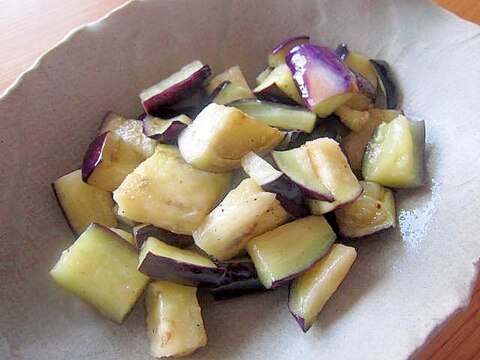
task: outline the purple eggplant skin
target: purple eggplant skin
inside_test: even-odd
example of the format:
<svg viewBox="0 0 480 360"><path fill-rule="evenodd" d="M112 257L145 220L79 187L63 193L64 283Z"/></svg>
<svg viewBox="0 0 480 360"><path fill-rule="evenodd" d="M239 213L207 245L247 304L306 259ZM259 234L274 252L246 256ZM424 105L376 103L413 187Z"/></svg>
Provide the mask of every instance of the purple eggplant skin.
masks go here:
<svg viewBox="0 0 480 360"><path fill-rule="evenodd" d="M163 107L176 104L182 100L192 97L197 91L201 90L202 83L211 75L212 71L209 65L206 65L187 78L165 90L143 101L142 104L145 112L151 115L158 116L158 112Z"/></svg>
<svg viewBox="0 0 480 360"><path fill-rule="evenodd" d="M349 51L348 47L346 43L342 43L338 45L335 51L335 52L339 58L343 61L345 61L349 53Z"/></svg>
<svg viewBox="0 0 480 360"><path fill-rule="evenodd" d="M269 86L259 91L254 93L256 97L260 100L268 101L273 102L294 106L298 106L298 104L287 95L274 83Z"/></svg>
<svg viewBox="0 0 480 360"><path fill-rule="evenodd" d="M380 60L375 60L371 59L370 61L372 64L376 72L385 92L385 109L396 109L398 105L398 91L394 77L389 65L386 61Z"/></svg>
<svg viewBox="0 0 480 360"><path fill-rule="evenodd" d="M90 144L84 156L82 164L82 181L87 182L89 178L92 174L96 167L101 163L102 155L106 140L110 132L108 131L97 136Z"/></svg>
<svg viewBox="0 0 480 360"><path fill-rule="evenodd" d="M232 282L251 279L257 277L256 270L252 261L246 258L245 260L235 261L222 262L216 261L217 268L218 267L225 270L225 276L222 284L227 284Z"/></svg>
<svg viewBox="0 0 480 360"><path fill-rule="evenodd" d="M354 75L360 93L364 94L371 102L373 104L375 101L376 90L370 82L363 76L357 72L353 70L350 69L351 71Z"/></svg>
<svg viewBox="0 0 480 360"><path fill-rule="evenodd" d="M306 333L312 325L308 326L307 325L304 318L299 315L296 314L290 306L291 288L292 285L290 283L288 291L288 302L287 300L289 310L292 315L297 323L300 327L303 332Z"/></svg>
<svg viewBox="0 0 480 360"><path fill-rule="evenodd" d="M156 255L150 252L149 252L139 265L138 270L153 279L158 280L166 280L189 286L208 287L216 286L222 283L225 277L225 269L200 266L199 265L186 263L170 258Z"/></svg>
<svg viewBox="0 0 480 360"><path fill-rule="evenodd" d="M255 293L267 291L261 283L258 278L252 278L250 279L240 280L210 288L210 293L216 301L227 300L232 298L250 294Z"/></svg>
<svg viewBox="0 0 480 360"><path fill-rule="evenodd" d="M297 218L308 216L310 213L309 209L304 202L304 195L299 186L292 181L283 173L281 176L270 182L262 185L261 186L264 191L274 193L276 194L276 198L282 206L292 217Z"/></svg>
<svg viewBox="0 0 480 360"><path fill-rule="evenodd" d="M220 83L213 91L209 96L209 101L212 102L218 94L230 84L232 82L227 80Z"/></svg>
<svg viewBox="0 0 480 360"><path fill-rule="evenodd" d="M159 132L151 129L148 125L148 115L143 122L143 133L148 137L159 142L160 143L172 145L176 145L179 134L185 129L188 125L180 121L173 121L163 132Z"/></svg>
<svg viewBox="0 0 480 360"><path fill-rule="evenodd" d="M159 239L169 245L175 246L181 248L186 248L194 244L194 240L192 236L188 235L181 234L177 234L161 228L156 227L152 225L147 224L144 224L133 227L133 234L135 241L137 249L140 250L144 242L150 237L154 237Z"/></svg>

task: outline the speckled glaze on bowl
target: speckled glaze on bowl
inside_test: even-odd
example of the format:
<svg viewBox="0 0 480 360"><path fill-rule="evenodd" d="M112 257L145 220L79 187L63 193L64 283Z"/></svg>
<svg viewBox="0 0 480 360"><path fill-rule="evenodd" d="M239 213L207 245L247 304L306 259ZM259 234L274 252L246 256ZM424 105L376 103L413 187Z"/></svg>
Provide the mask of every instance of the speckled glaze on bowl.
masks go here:
<svg viewBox="0 0 480 360"><path fill-rule="evenodd" d="M76 31L44 56L5 93L0 101L0 200L1 237L0 258L1 289L0 296L0 359L148 359L148 342L144 325L143 306L139 303L124 325L118 326L105 320L87 305L54 286L46 274L73 239L50 190L51 181L79 167L83 154L107 109L128 116L135 116L142 112L137 93L193 59L201 59L218 73L228 65L240 64L251 80L265 65L267 52L286 37L309 33L313 42L334 46L343 40L360 52L392 62L402 91L403 108L407 116L426 120L428 182L424 188L397 192L399 219L397 228L357 241L359 257L350 274L306 335L301 332L288 312L286 290L217 303L203 300L205 322L209 336L209 345L190 358L195 359L405 359L424 343L429 334L451 314L468 302L480 252L480 220L477 212L480 192L480 126L478 122L480 111L480 28L457 18L426 2L386 1L241 1L132 1L101 21Z"/></svg>

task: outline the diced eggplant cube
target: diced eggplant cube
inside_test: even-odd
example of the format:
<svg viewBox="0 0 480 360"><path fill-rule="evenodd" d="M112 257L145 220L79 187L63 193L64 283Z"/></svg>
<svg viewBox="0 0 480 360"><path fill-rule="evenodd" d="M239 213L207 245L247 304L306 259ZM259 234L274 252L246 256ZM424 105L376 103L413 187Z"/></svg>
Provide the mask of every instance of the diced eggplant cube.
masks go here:
<svg viewBox="0 0 480 360"><path fill-rule="evenodd" d="M241 158L249 152L253 151L262 154L269 151L282 141L284 134L280 131L268 126L235 108L212 103L203 109L192 124L182 132L178 140L179 148L184 159L193 166L202 170L216 172L227 172L239 167Z"/></svg>
<svg viewBox="0 0 480 360"><path fill-rule="evenodd" d="M239 86L248 91L248 98L254 97L251 91L247 81L244 75L239 66L232 66L220 74L216 75L213 79L211 79L206 88L208 94L213 94L219 85L227 81L231 83Z"/></svg>
<svg viewBox="0 0 480 360"><path fill-rule="evenodd" d="M361 181L363 192L356 200L335 211L336 220L341 234L346 237L358 237L365 236L390 227L395 226L395 204L393 191L383 187L375 183L366 181Z"/></svg>
<svg viewBox="0 0 480 360"><path fill-rule="evenodd" d="M268 65L273 68L277 66L285 63L285 59L290 50L296 46L306 43L310 42L310 36L297 36L295 37L289 38L283 41L276 46L271 52L268 56Z"/></svg>
<svg viewBox="0 0 480 360"><path fill-rule="evenodd" d="M243 251L248 240L255 236L270 230L288 221L289 215L277 200L274 193L266 192L253 180L249 178L242 181L235 189L231 190L218 206L207 216L199 228L194 231L193 235L196 245L208 254L219 260L229 260Z"/></svg>
<svg viewBox="0 0 480 360"><path fill-rule="evenodd" d="M178 234L149 224L139 224L132 229L135 245L140 250L145 241L150 237L154 237L160 239L166 243L170 245L182 248L188 247L194 244L193 237L189 235Z"/></svg>
<svg viewBox="0 0 480 360"><path fill-rule="evenodd" d="M255 95L258 99L292 105L304 105L302 98L296 86L291 73L287 65L285 64L281 64L273 69L263 81L263 82L256 87L253 91Z"/></svg>
<svg viewBox="0 0 480 360"><path fill-rule="evenodd" d="M355 249L341 244L334 244L332 248L328 254L299 277L292 282L289 289L289 310L301 328L303 332L306 332L314 322L320 312L346 276L357 256Z"/></svg>
<svg viewBox="0 0 480 360"><path fill-rule="evenodd" d="M148 335L150 339L150 347L151 355L157 358L175 356L175 357L188 355L207 344L207 335L204 326L200 307L196 295L196 287L185 286L166 281L156 281L151 283L148 287L145 300L147 313L147 323Z"/></svg>
<svg viewBox="0 0 480 360"><path fill-rule="evenodd" d="M255 237L248 241L246 248L251 258L254 263L260 280L267 289L278 287L285 284L301 274L327 254L336 238L335 234L325 218L321 216L310 216L283 225L261 235Z"/></svg>
<svg viewBox="0 0 480 360"><path fill-rule="evenodd" d="M59 261L49 273L56 283L93 306L106 317L115 322L122 323L141 294L148 282L148 277L137 271L138 255L134 247L109 229L93 222L70 248L64 251Z"/></svg>
<svg viewBox="0 0 480 360"><path fill-rule="evenodd" d="M225 274L225 269L217 267L209 258L199 253L190 250L182 249L169 245L158 239L150 237L143 244L139 256L138 270L153 279L168 280L181 284L195 286L214 286L219 284L223 281Z"/></svg>
<svg viewBox="0 0 480 360"><path fill-rule="evenodd" d="M184 161L176 147L162 144L157 146L154 154L138 166L132 173L128 175L113 195L114 199L118 204L122 214L137 222L151 224L176 233L189 235L200 226L206 216L218 202L230 185L231 177L230 173L217 174L195 169Z"/></svg>
<svg viewBox="0 0 480 360"><path fill-rule="evenodd" d="M91 222L96 222L108 227L118 227L118 222L113 211L114 205L111 192L97 188L85 183L82 179L81 170L77 170L56 180L52 185L54 192L66 219L73 232L77 235L83 232Z"/></svg>
<svg viewBox="0 0 480 360"><path fill-rule="evenodd" d="M365 180L372 181L384 186L401 188L406 187L413 187L422 185L424 180L424 159L425 137L425 129L423 121L409 121L404 115L400 115L389 123L382 123L377 127L373 136L367 146L363 159L362 174Z"/></svg>

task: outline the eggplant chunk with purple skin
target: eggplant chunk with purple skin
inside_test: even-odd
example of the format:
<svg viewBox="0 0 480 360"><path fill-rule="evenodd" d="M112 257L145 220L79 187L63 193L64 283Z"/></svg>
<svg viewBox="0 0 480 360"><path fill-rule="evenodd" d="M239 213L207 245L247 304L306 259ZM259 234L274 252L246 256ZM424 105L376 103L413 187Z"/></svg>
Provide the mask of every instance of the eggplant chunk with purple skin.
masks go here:
<svg viewBox="0 0 480 360"><path fill-rule="evenodd" d="M355 249L341 244L335 244L327 255L292 282L289 289L289 310L301 328L303 332L307 332L329 299L335 292L348 273L357 256Z"/></svg>
<svg viewBox="0 0 480 360"><path fill-rule="evenodd" d="M348 159L352 169L357 171L361 171L364 152L368 142L374 133L376 126L383 122L389 122L402 113L396 110L370 109L366 112L350 112L348 116L353 116L349 120L343 119L343 121L359 124L364 124L358 130L352 131L344 137L341 145Z"/></svg>
<svg viewBox="0 0 480 360"><path fill-rule="evenodd" d="M95 222L108 227L118 227L118 222L114 213L114 203L112 199L111 192L97 188L83 182L80 170L77 170L56 180L52 185L55 195L62 209L64 215L70 227L77 236L86 229L90 223Z"/></svg>
<svg viewBox="0 0 480 360"><path fill-rule="evenodd" d="M352 72L330 48L318 46L311 44L304 44L293 48L287 56L286 62L292 74L293 79L304 102L308 109L315 113L320 117L325 117L331 114L338 107L350 99L353 95L359 91L356 79Z"/></svg>
<svg viewBox="0 0 480 360"><path fill-rule="evenodd" d="M206 90L209 95L213 94L218 87L223 83L228 81L229 82L239 86L248 91L248 97L250 98L254 97L249 85L244 75L239 66L232 66L220 74L219 74L212 79L210 81L206 87Z"/></svg>
<svg viewBox="0 0 480 360"><path fill-rule="evenodd" d="M196 245L208 254L219 260L225 261L234 257L243 251L248 240L255 236L273 229L289 220L290 216L280 204L274 193L266 192L252 179L246 178L235 189L231 190L218 206L208 215L198 229L194 231L193 235Z"/></svg>
<svg viewBox="0 0 480 360"><path fill-rule="evenodd" d="M114 232L107 228L93 222L80 236L71 247L63 252L61 258L49 274L58 285L92 305L106 317L115 322L122 323L148 283L149 278L137 270L138 255L134 247Z"/></svg>
<svg viewBox="0 0 480 360"><path fill-rule="evenodd" d="M255 237L249 240L246 247L249 255L254 263L260 280L267 289L279 287L298 276L309 268L327 254L336 238L335 234L325 218L321 216L309 216L283 225L261 235Z"/></svg>
<svg viewBox="0 0 480 360"><path fill-rule="evenodd" d="M282 103L290 105L304 105L303 101L292 77L290 70L286 64L281 64L273 69L258 86L252 91L258 99L269 101Z"/></svg>
<svg viewBox="0 0 480 360"><path fill-rule="evenodd" d="M395 227L395 204L393 191L383 187L375 183L367 181L361 181L363 192L356 200L335 211L336 221L339 227L340 234L346 237L356 238L368 235L390 227Z"/></svg>
<svg viewBox="0 0 480 360"><path fill-rule="evenodd" d="M143 133L148 137L161 143L175 145L179 135L192 121L189 117L185 115L181 115L168 119L163 119L147 115L143 120Z"/></svg>
<svg viewBox="0 0 480 360"><path fill-rule="evenodd" d="M296 46L306 43L310 43L310 37L302 35L303 36L298 36L287 39L283 41L275 47L272 51L268 56L268 63L269 67L274 68L277 66L285 63L285 59L290 50Z"/></svg>
<svg viewBox="0 0 480 360"><path fill-rule="evenodd" d="M398 92L395 79L388 63L382 60L370 60L377 74L380 88L384 96L384 107L388 109L395 109L398 104Z"/></svg>
<svg viewBox="0 0 480 360"><path fill-rule="evenodd" d="M190 235L198 228L208 214L215 206L230 186L231 174L227 173L218 174L204 171L194 168L184 161L176 146L159 144L156 149L154 154L139 165L132 173L128 175L112 196L119 206L120 213L130 219L142 223L147 223L176 233Z"/></svg>
<svg viewBox="0 0 480 360"><path fill-rule="evenodd" d="M241 99L250 99L254 98L253 94L250 89L247 89L237 84L233 83L229 81L225 81L218 86L211 95L212 102L220 105L224 105Z"/></svg>
<svg viewBox="0 0 480 360"><path fill-rule="evenodd" d="M144 132L143 122L135 119L126 119L112 113L105 117L100 133L103 133L109 131L115 134L119 137L126 143L130 145L132 149L131 151L135 151L143 156L144 159L152 155L154 152L157 142L146 136Z"/></svg>
<svg viewBox="0 0 480 360"><path fill-rule="evenodd" d="M240 110L269 126L285 130L300 130L310 134L313 130L317 120L315 114L303 108L297 106L293 106L272 102L250 99L237 100L226 105L235 107Z"/></svg>
<svg viewBox="0 0 480 360"><path fill-rule="evenodd" d="M369 81L371 85L375 88L377 87L377 75L376 71L369 58L356 52L350 50L344 42L337 47L336 52L339 57L346 63L348 67L362 76Z"/></svg>
<svg viewBox="0 0 480 360"><path fill-rule="evenodd" d="M328 202L317 200L312 200L308 202L312 214L320 215L333 210L341 206L349 203L355 200L362 193L362 188L352 171L345 156L340 148L340 145L334 140L327 138L321 138L307 142L304 146L306 149L315 173L329 191L333 194L334 202Z"/></svg>
<svg viewBox="0 0 480 360"><path fill-rule="evenodd" d="M298 185L307 198L322 200L331 202L335 199L332 194L325 186L320 178L316 175L311 163L309 156L305 147L301 145L301 147L285 151L273 151L272 154L274 161L281 171L288 176L288 178Z"/></svg>
<svg viewBox="0 0 480 360"><path fill-rule="evenodd" d="M225 269L217 267L210 259L205 256L193 251L179 248L169 245L158 239L151 237L144 242L140 251L139 258L138 270L153 279L166 280L173 281L177 283L194 286L214 286L219 284L223 281L225 274Z"/></svg>
<svg viewBox="0 0 480 360"><path fill-rule="evenodd" d="M163 107L177 103L181 100L191 97L200 89L202 84L211 74L211 69L209 65L204 65L198 60L185 66L181 69L158 83L142 91L139 95L142 105L146 113L155 116L157 112Z"/></svg>
<svg viewBox="0 0 480 360"><path fill-rule="evenodd" d="M251 152L242 159L242 167L247 174L259 185L261 186L264 191L276 194L276 198L284 208L292 217L297 218L303 217L309 215L309 210L304 201L304 196L299 186L291 180L283 173L277 170L265 160L253 152Z"/></svg>
<svg viewBox="0 0 480 360"><path fill-rule="evenodd" d="M399 115L395 119L388 123L382 123L377 127L373 136L368 143L363 159L362 174L365 180L372 181L384 186L401 188L408 187L414 187L422 185L424 180L424 160L425 138L425 126L423 121L409 121L404 115Z"/></svg>
<svg viewBox="0 0 480 360"><path fill-rule="evenodd" d="M179 149L185 161L198 169L215 172L227 172L239 167L241 158L249 152L267 153L282 141L284 134L280 131L268 126L239 110L235 108L212 103L203 109L192 124L180 134L178 141Z"/></svg>
<svg viewBox="0 0 480 360"><path fill-rule="evenodd" d="M200 307L196 295L197 289L193 287L181 285L166 281L154 281L147 288L145 300L147 316L146 320L149 339L150 339L150 349L151 355L157 358L175 356L175 357L188 355L207 344L207 335L204 326Z"/></svg>

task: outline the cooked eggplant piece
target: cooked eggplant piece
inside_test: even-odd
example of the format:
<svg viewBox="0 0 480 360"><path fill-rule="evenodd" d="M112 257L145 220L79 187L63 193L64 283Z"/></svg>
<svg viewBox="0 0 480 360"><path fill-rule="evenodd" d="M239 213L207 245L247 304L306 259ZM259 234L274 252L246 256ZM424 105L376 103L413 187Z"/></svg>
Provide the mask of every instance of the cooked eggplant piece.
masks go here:
<svg viewBox="0 0 480 360"><path fill-rule="evenodd" d="M383 187L375 183L366 181L361 181L363 192L355 201L335 211L335 216L341 235L352 238L365 236L393 226L395 228L395 205L394 196L392 190Z"/></svg>
<svg viewBox="0 0 480 360"><path fill-rule="evenodd" d="M109 116L105 117L100 133L103 133L109 131L116 134L124 142L131 146L131 151L135 151L143 156L144 160L145 159L153 154L157 143L153 140L146 136L143 130L143 122L135 119L126 119L111 113Z"/></svg>
<svg viewBox="0 0 480 360"><path fill-rule="evenodd" d="M52 185L56 198L71 229L77 235L83 232L91 222L96 222L108 227L118 227L118 222L113 212L114 204L111 196L111 192L94 187L83 182L80 170L77 170L56 180Z"/></svg>
<svg viewBox="0 0 480 360"><path fill-rule="evenodd" d="M342 105L335 110L335 114L339 116L341 122L346 126L352 130L357 132L361 130L369 121L369 115L370 115L368 111L363 111L355 110L345 105Z"/></svg>
<svg viewBox="0 0 480 360"><path fill-rule="evenodd" d="M380 88L384 96L385 102L384 107L387 109L396 109L398 104L398 92L395 79L388 63L382 60L370 60L377 74L379 82Z"/></svg>
<svg viewBox="0 0 480 360"><path fill-rule="evenodd" d="M283 138L283 132L268 126L239 110L235 108L212 103L202 110L193 123L185 130L181 134L178 141L180 151L184 159L193 166L202 170L216 172L227 172L239 167L241 158L252 150L261 154L268 152L281 142Z"/></svg>
<svg viewBox="0 0 480 360"><path fill-rule="evenodd" d="M225 274L225 269L217 267L209 258L191 250L181 249L167 244L153 237L149 237L142 245L139 256L138 270L153 279L162 280L167 280L186 285L197 286L214 286L219 284L223 281Z"/></svg>
<svg viewBox="0 0 480 360"><path fill-rule="evenodd" d="M137 270L138 255L134 247L109 229L93 222L80 236L69 249L65 250L57 264L50 272L51 277L60 286L93 306L109 319L118 323L122 323L148 283L148 277Z"/></svg>
<svg viewBox="0 0 480 360"><path fill-rule="evenodd" d="M135 246L140 249L145 241L150 237L154 237L170 245L182 248L186 248L194 244L193 237L189 235L177 234L167 230L148 224L141 224L133 227L133 234Z"/></svg>
<svg viewBox="0 0 480 360"><path fill-rule="evenodd" d="M293 37L285 40L276 46L268 56L268 63L269 67L273 68L277 66L285 63L285 59L290 50L296 46L299 45L310 42L310 36L296 36L298 37Z"/></svg>
<svg viewBox="0 0 480 360"><path fill-rule="evenodd" d="M234 66L229 68L222 73L216 76L210 81L206 87L207 93L211 95L218 87L222 83L229 81L229 82L240 86L249 91L249 97L253 97L253 95L248 84L248 83L239 66Z"/></svg>
<svg viewBox="0 0 480 360"><path fill-rule="evenodd" d="M157 111L163 107L177 103L181 100L193 96L200 88L203 83L211 74L211 69L209 65L204 65L198 60L187 65L167 78L152 86L142 91L139 95L142 105L146 113L154 116L158 116Z"/></svg>
<svg viewBox="0 0 480 360"><path fill-rule="evenodd" d="M216 301L226 300L232 298L252 294L267 290L265 288L257 277L249 279L235 281L217 286L209 289L210 293Z"/></svg>
<svg viewBox="0 0 480 360"><path fill-rule="evenodd" d="M369 59L363 55L349 50L347 44L343 43L337 46L336 52L339 57L346 63L348 67L359 74L367 80L368 80L375 90L377 86L377 73Z"/></svg>
<svg viewBox="0 0 480 360"><path fill-rule="evenodd" d="M327 254L336 238L335 234L323 216L309 216L283 225L263 234L250 239L247 244L246 248L255 266L259 278L262 283L267 289L279 287L298 276Z"/></svg>
<svg viewBox="0 0 480 360"><path fill-rule="evenodd" d="M109 230L113 231L115 233L130 244L134 246L136 246L135 240L132 234L132 233L129 232L119 228L110 227Z"/></svg>
<svg viewBox="0 0 480 360"><path fill-rule="evenodd" d="M147 325L148 334L150 341L150 351L152 356L158 358L174 356L176 357L188 355L207 344L207 335L204 326L200 307L196 295L197 289L193 287L181 285L166 281L154 281L148 286L145 299L147 317L146 321Z"/></svg>
<svg viewBox="0 0 480 360"><path fill-rule="evenodd" d="M264 191L270 192L276 194L276 198L284 208L292 217L297 218L306 216L309 214L309 210L304 201L304 195L298 185L291 180L283 173L277 170L266 161L256 154L251 152L242 158L242 167L249 177L253 179L257 184L261 186Z"/></svg>
<svg viewBox="0 0 480 360"><path fill-rule="evenodd" d="M277 200L275 194L263 190L253 179L247 178L240 183L235 189L231 190L218 206L207 216L199 228L194 231L193 235L196 245L208 254L219 260L225 261L234 257L242 252L248 240L255 236L270 230L288 221L289 215Z"/></svg>
<svg viewBox="0 0 480 360"><path fill-rule="evenodd" d="M293 48L287 56L286 63L293 75L293 79L308 109L323 118L333 113L335 109L350 99L353 95L359 91L354 74L350 70L330 48L317 46L312 44L304 44Z"/></svg>
<svg viewBox="0 0 480 360"><path fill-rule="evenodd" d="M334 244L332 248L328 254L299 277L292 282L289 289L289 310L299 325L303 332L307 332L324 306L337 289L349 271L357 256L355 249L341 244Z"/></svg>
<svg viewBox="0 0 480 360"><path fill-rule="evenodd" d="M285 130L301 130L307 133L311 133L315 127L316 121L316 115L304 108L271 102L251 99L244 99L229 103L228 106L233 106L269 126Z"/></svg>
<svg viewBox="0 0 480 360"><path fill-rule="evenodd" d="M268 67L262 71L256 78L256 82L257 86L261 84L270 74L272 72L273 68Z"/></svg>
<svg viewBox="0 0 480 360"><path fill-rule="evenodd" d="M361 171L363 155L368 142L373 134L376 126L383 122L389 122L402 113L399 111L394 110L372 109L368 109L368 116L364 117L368 120L363 125L360 130L351 132L345 136L341 144L342 147L347 157L352 168L357 171ZM360 123L364 123L362 119ZM362 114L359 116L363 116L363 112Z"/></svg>
<svg viewBox="0 0 480 360"><path fill-rule="evenodd" d="M231 173L216 174L196 169L185 162L175 146L159 144L156 149L154 154L142 163L130 174L126 178L115 192L113 196L119 207L121 214L136 222L152 224L156 226L176 233L189 235L200 226L206 216L215 206L229 187L231 180Z"/></svg>
<svg viewBox="0 0 480 360"><path fill-rule="evenodd" d="M325 186L319 177L316 175L305 147L301 147L286 151L273 151L272 154L274 161L281 171L288 176L288 178L298 185L306 197L319 200L323 200L333 202L334 198L332 194Z"/></svg>
<svg viewBox="0 0 480 360"><path fill-rule="evenodd" d="M375 103L376 99L376 88L372 86L370 82L360 74L352 70L351 70L354 75L357 86L359 91L353 94L351 98L346 101L344 104L355 110L363 111L373 107Z"/></svg>
<svg viewBox="0 0 480 360"><path fill-rule="evenodd" d="M225 81L220 84L214 91L211 96L212 102L220 105L224 105L240 99L245 99L254 98L253 94L250 89L246 89L246 88L240 85L233 83L229 81Z"/></svg>
<svg viewBox="0 0 480 360"><path fill-rule="evenodd" d="M179 135L192 121L189 117L185 115L181 115L168 119L167 120L150 116L147 115L143 121L143 133L148 137L161 143L175 145Z"/></svg>
<svg viewBox="0 0 480 360"><path fill-rule="evenodd" d="M372 181L384 186L393 187L414 187L422 185L424 180L424 159L425 137L425 126L423 121L409 121L404 115L399 115L395 119L388 123L382 123L377 127L373 136L367 146L363 159L362 174L365 180Z"/></svg>
<svg viewBox="0 0 480 360"><path fill-rule="evenodd" d="M116 134L112 132L105 132L96 137L89 146L84 156L82 167L82 178L84 182L101 189L109 191L113 191L118 187L128 174L132 172L145 158L142 154L138 153L132 145L126 142Z"/></svg>
<svg viewBox="0 0 480 360"><path fill-rule="evenodd" d="M361 195L362 188L352 171L345 156L340 148L339 144L334 140L327 138L320 138L309 142L304 145L309 157L315 173L332 195L334 199L334 203L328 203L336 208L340 206L351 202ZM319 215L323 213L314 212L314 209L311 208L312 213Z"/></svg>
<svg viewBox="0 0 480 360"><path fill-rule="evenodd" d="M295 84L290 71L285 63L274 68L261 84L260 84L252 91L258 99L275 102L283 103L289 105L304 105L302 98Z"/></svg>

